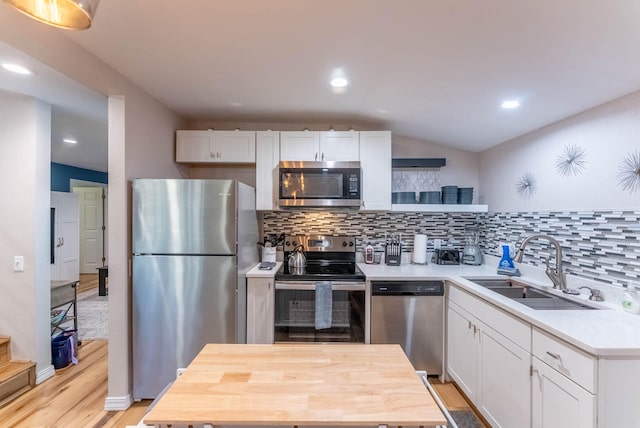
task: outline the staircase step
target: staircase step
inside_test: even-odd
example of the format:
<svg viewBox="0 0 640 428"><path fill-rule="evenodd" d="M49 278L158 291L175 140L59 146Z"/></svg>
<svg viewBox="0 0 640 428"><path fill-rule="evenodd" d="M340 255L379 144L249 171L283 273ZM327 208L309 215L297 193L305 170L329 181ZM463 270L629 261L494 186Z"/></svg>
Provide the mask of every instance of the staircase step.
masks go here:
<svg viewBox="0 0 640 428"><path fill-rule="evenodd" d="M6 336L0 336L0 365L1 365L9 361L11 356L10 353L10 337Z"/></svg>
<svg viewBox="0 0 640 428"><path fill-rule="evenodd" d="M0 407L12 400L31 388L35 385L35 363L28 361L11 361L0 365Z"/></svg>

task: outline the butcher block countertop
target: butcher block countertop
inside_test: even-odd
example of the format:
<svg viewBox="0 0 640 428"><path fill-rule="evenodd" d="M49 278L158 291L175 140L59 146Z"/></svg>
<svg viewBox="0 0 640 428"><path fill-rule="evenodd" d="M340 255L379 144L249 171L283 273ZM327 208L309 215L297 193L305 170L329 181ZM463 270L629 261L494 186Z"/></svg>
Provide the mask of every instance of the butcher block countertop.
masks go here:
<svg viewBox="0 0 640 428"><path fill-rule="evenodd" d="M421 426L444 425L446 420L399 345L286 344L264 345L232 344L208 344L143 419L146 424L192 424L274 426L376 426L380 425Z"/></svg>

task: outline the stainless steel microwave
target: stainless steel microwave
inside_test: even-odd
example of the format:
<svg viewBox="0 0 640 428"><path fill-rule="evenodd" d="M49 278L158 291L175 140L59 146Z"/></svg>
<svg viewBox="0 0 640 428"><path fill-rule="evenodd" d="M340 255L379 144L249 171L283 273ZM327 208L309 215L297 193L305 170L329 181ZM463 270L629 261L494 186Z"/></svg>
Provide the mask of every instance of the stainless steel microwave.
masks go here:
<svg viewBox="0 0 640 428"><path fill-rule="evenodd" d="M361 203L361 169L360 162L336 162L332 161L322 162L290 161L281 161L279 165L279 203L281 207L359 207Z"/></svg>

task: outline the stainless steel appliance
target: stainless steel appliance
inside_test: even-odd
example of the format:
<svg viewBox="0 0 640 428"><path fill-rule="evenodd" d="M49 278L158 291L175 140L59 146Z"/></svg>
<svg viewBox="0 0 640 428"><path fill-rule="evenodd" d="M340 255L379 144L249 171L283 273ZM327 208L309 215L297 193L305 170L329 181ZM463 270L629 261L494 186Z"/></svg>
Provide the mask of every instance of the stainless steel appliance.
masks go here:
<svg viewBox="0 0 640 428"><path fill-rule="evenodd" d="M355 237L311 235L308 236L292 236L285 239L285 261L288 260L288 255L302 245L306 253L306 266L302 267L291 266L286 261L275 275L275 295L274 342L365 342L366 301L365 296L365 276L355 263L356 247ZM328 328L318 328L318 319L327 323ZM322 296L330 301L321 300Z"/></svg>
<svg viewBox="0 0 640 428"><path fill-rule="evenodd" d="M169 382L175 379L177 368L186 367L206 343L233 343L246 341L246 289L245 274L258 260L256 244L258 235L254 188L232 180L184 180L138 179L133 181L132 213L133 263L133 395L135 399L155 398Z"/></svg>
<svg viewBox="0 0 640 428"><path fill-rule="evenodd" d="M444 285L442 281L371 281L371 344L400 344L416 370L426 370L429 375L443 375L444 345Z"/></svg>
<svg viewBox="0 0 640 428"><path fill-rule="evenodd" d="M479 243L479 236L480 238L479 229L477 226L469 226L465 228L465 245L463 249L463 253L462 260L464 264L471 265L478 265L482 264L483 259L483 255Z"/></svg>
<svg viewBox="0 0 640 428"><path fill-rule="evenodd" d="M433 253L432 260L433 263L441 265L459 265L461 257L459 250L455 249L435 249Z"/></svg>
<svg viewBox="0 0 640 428"><path fill-rule="evenodd" d="M281 161L279 165L279 203L281 207L293 207L297 206L314 207L359 207L361 203L361 169L360 162L303 162Z"/></svg>

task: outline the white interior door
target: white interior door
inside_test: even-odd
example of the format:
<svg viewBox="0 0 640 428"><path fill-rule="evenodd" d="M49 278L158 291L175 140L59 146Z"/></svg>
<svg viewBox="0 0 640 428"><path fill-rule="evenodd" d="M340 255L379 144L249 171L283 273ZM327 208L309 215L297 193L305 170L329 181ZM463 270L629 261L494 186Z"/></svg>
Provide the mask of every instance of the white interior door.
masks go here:
<svg viewBox="0 0 640 428"><path fill-rule="evenodd" d="M52 192L52 205L55 209L55 252L56 262L52 267L51 279L75 280L79 280L79 237L78 206L77 197L74 193L58 192Z"/></svg>
<svg viewBox="0 0 640 428"><path fill-rule="evenodd" d="M106 232L104 213L106 212L105 202L106 198L106 193L104 188L100 187L75 187L72 192L78 196L79 206L79 212L80 234L79 238L80 268L80 273L97 273L97 268L106 264L105 250Z"/></svg>

